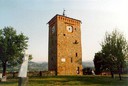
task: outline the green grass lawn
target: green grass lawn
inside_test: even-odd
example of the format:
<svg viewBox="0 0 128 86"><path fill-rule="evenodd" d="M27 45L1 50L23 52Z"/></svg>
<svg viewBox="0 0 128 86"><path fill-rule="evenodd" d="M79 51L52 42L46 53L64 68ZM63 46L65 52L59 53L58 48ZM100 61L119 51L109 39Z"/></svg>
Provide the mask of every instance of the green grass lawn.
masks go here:
<svg viewBox="0 0 128 86"><path fill-rule="evenodd" d="M128 86L128 77L126 76L121 79L123 80L119 80L118 76L117 78L116 76L115 79L113 79L109 76L95 76L89 75L87 76L53 76L37 77L29 77L29 79L28 86L57 86L55 85L60 86L64 85L69 86L71 85L76 86L83 86L81 85L86 86ZM18 79L14 78L16 79L11 79L11 78L6 82L0 82L0 86L18 86Z"/></svg>

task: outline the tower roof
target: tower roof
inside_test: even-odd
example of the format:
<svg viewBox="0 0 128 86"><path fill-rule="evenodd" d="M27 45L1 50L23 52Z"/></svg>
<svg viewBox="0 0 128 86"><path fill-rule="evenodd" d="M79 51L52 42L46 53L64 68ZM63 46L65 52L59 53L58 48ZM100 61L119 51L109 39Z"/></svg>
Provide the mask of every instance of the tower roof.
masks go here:
<svg viewBox="0 0 128 86"><path fill-rule="evenodd" d="M46 24L48 24L53 20L57 18L57 16L65 17L66 18L78 21L81 23L81 21L77 19L72 18L62 15L57 14Z"/></svg>

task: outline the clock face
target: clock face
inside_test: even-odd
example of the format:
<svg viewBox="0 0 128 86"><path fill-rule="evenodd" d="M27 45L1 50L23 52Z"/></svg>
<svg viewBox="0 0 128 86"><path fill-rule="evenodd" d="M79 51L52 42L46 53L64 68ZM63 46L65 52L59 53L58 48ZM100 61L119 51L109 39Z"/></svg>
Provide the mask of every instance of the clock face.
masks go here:
<svg viewBox="0 0 128 86"><path fill-rule="evenodd" d="M73 27L71 26L67 26L68 33L69 32L73 32Z"/></svg>
<svg viewBox="0 0 128 86"><path fill-rule="evenodd" d="M55 31L55 26L53 26L52 29L52 33L56 32Z"/></svg>

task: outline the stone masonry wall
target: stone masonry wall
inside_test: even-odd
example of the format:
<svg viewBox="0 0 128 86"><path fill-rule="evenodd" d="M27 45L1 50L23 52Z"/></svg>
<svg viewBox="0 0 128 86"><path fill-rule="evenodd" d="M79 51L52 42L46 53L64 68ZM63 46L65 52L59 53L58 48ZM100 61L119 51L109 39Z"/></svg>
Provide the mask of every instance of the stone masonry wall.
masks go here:
<svg viewBox="0 0 128 86"><path fill-rule="evenodd" d="M59 16L57 18L57 38L58 36L57 40L58 38L57 43L57 59L58 57L57 61L58 65L57 63L57 74L60 75L78 75L77 72L78 66L79 68L80 73L78 74L82 74L82 60L81 45L81 40L80 25L80 21L77 21L72 19ZM72 26L73 27L73 31L72 32L68 32L66 27L68 26ZM62 59L65 58L65 62L62 62ZM76 40L78 43L79 44L75 44Z"/></svg>
<svg viewBox="0 0 128 86"><path fill-rule="evenodd" d="M81 40L81 32L80 28L81 30L80 23L82 23L78 20L71 18L59 15L57 15L51 19L49 23L49 59L48 57L49 61L49 70L52 71L56 71L57 75L82 75L82 57ZM72 26L73 30L72 32L68 32L67 27L68 26ZM52 33L52 27L55 26L55 33Z"/></svg>

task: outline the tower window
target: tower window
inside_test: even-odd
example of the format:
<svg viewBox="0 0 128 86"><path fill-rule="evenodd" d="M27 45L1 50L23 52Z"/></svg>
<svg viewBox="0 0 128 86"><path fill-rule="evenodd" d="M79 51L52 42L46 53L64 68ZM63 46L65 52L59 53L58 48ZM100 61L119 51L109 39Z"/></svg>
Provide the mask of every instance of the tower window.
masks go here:
<svg viewBox="0 0 128 86"><path fill-rule="evenodd" d="M55 31L55 26L53 26L52 29L52 33L56 32Z"/></svg>
<svg viewBox="0 0 128 86"><path fill-rule="evenodd" d="M74 44L78 44L79 43L76 39L73 43Z"/></svg>
<svg viewBox="0 0 128 86"><path fill-rule="evenodd" d="M78 42L79 41L75 40L74 44L78 44Z"/></svg>
<svg viewBox="0 0 128 86"><path fill-rule="evenodd" d="M76 54L76 58L78 56L77 52Z"/></svg>
<svg viewBox="0 0 128 86"><path fill-rule="evenodd" d="M73 60L71 57L71 62L72 64Z"/></svg>
<svg viewBox="0 0 128 86"><path fill-rule="evenodd" d="M63 34L63 36L66 36L66 34Z"/></svg>
<svg viewBox="0 0 128 86"><path fill-rule="evenodd" d="M81 68L77 67L77 74L80 74L80 69Z"/></svg>

